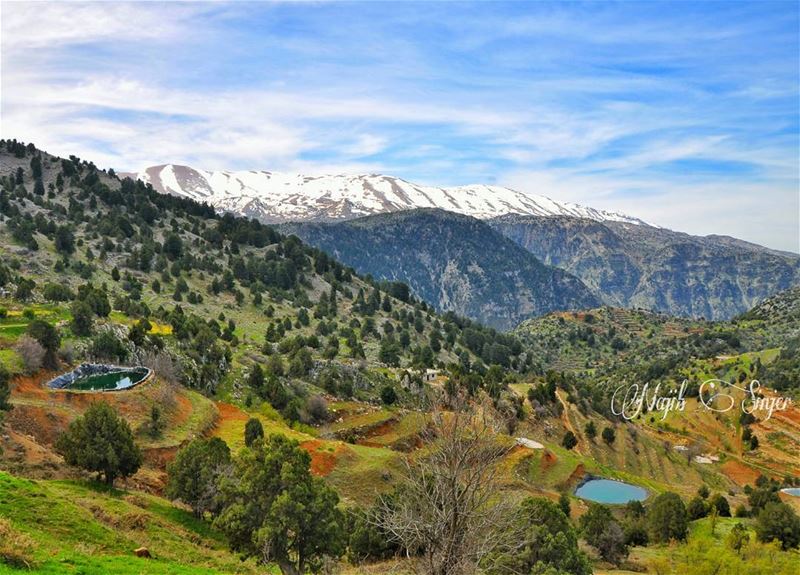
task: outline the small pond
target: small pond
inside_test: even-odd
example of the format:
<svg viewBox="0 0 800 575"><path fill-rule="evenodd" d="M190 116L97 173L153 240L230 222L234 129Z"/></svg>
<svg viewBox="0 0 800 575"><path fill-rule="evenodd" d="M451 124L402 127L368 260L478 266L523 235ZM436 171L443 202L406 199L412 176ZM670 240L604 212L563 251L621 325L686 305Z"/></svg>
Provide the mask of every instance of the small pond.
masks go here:
<svg viewBox="0 0 800 575"><path fill-rule="evenodd" d="M796 487L794 488L785 488L781 490L782 492L787 494L791 496L800 497L800 488Z"/></svg>
<svg viewBox="0 0 800 575"><path fill-rule="evenodd" d="M623 504L633 500L642 501L646 499L648 494L644 488L619 481L604 479L590 479L578 487L575 493L578 497L597 502L607 504Z"/></svg>
<svg viewBox="0 0 800 575"><path fill-rule="evenodd" d="M79 391L111 391L122 390L133 387L147 378L151 371L145 367L125 367L96 364L83 364L71 372L62 375L52 380L47 385L52 388Z"/></svg>
<svg viewBox="0 0 800 575"><path fill-rule="evenodd" d="M67 387L67 389L84 391L115 390L125 389L133 386L142 381L147 375L146 371L129 370L89 376L84 378L79 378Z"/></svg>

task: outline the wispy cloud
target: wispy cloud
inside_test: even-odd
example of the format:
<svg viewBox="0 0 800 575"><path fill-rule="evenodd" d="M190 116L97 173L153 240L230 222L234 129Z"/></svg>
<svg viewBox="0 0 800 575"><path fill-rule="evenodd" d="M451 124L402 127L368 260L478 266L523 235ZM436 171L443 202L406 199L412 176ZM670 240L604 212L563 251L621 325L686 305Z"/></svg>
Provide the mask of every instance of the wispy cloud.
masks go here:
<svg viewBox="0 0 800 575"><path fill-rule="evenodd" d="M724 3L442 3L414 4L113 2L77 3L2 3L2 136L32 141L56 154L77 154L124 171L170 161L208 168L325 171L381 171L430 184L503 183L528 191L640 216L662 225L695 233L726 233L779 248L798 251L799 126L798 94L798 5L792 2Z"/></svg>

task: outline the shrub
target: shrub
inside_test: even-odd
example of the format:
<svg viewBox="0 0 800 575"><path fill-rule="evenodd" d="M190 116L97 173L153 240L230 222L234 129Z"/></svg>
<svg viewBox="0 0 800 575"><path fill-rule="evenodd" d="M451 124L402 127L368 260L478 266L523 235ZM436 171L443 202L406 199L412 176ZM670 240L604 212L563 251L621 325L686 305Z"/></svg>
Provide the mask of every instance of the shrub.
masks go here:
<svg viewBox="0 0 800 575"><path fill-rule="evenodd" d="M58 355L59 359L63 362L69 364L73 364L76 354L75 349L71 342L66 342L59 348Z"/></svg>
<svg viewBox="0 0 800 575"><path fill-rule="evenodd" d="M613 444L615 440L616 436L615 431L613 427L605 427L602 432L602 438L609 446Z"/></svg>
<svg viewBox="0 0 800 575"><path fill-rule="evenodd" d="M329 418L328 404L323 397L319 395L313 395L307 401L306 410L309 416L314 422L321 423L327 421Z"/></svg>
<svg viewBox="0 0 800 575"><path fill-rule="evenodd" d="M741 523L736 523L731 530L726 538L726 542L728 546L739 554L744 546L746 546L750 539L750 535L746 527Z"/></svg>
<svg viewBox="0 0 800 575"><path fill-rule="evenodd" d="M588 558L579 548L576 532L557 504L544 498L528 498L522 502L515 517L514 530L520 534L519 546L496 557L492 557L491 566L486 572L493 574L508 573L569 573L575 575L589 575L592 571Z"/></svg>
<svg viewBox="0 0 800 575"><path fill-rule="evenodd" d="M573 449L577 445L578 441L576 437L572 431L567 431L563 437L562 442L562 446L569 450Z"/></svg>
<svg viewBox="0 0 800 575"><path fill-rule="evenodd" d="M59 437L56 443L56 449L64 458L67 464L98 473L98 478L102 476L107 485L112 485L116 477L127 477L135 473L141 465L143 460L141 452L134 442L133 434L127 422L119 416L113 408L103 401L91 405L84 415L71 423L67 431Z"/></svg>
<svg viewBox="0 0 800 575"><path fill-rule="evenodd" d="M771 502L764 506L758 515L756 525L756 533L759 540L763 542L778 540L784 550L798 547L800 543L800 519L792 508L784 503Z"/></svg>
<svg viewBox="0 0 800 575"><path fill-rule="evenodd" d="M581 531L587 543L596 548L603 559L617 565L628 555L628 548L625 542L625 536L621 527L616 521L608 508L599 504L591 503L588 512L580 518Z"/></svg>
<svg viewBox="0 0 800 575"><path fill-rule="evenodd" d="M149 351L141 355L140 364L152 369L158 375L159 379L173 385L179 383L181 376L181 366L170 354L164 351ZM174 396L169 404L164 407L169 410L174 406ZM169 388L172 393L174 391L171 386L164 386Z"/></svg>
<svg viewBox="0 0 800 575"><path fill-rule="evenodd" d="M263 426L260 420L256 418L250 418L245 425L244 438L245 444L247 447L251 447L257 439L260 439L264 437L264 433Z"/></svg>
<svg viewBox="0 0 800 575"><path fill-rule="evenodd" d="M90 354L95 357L100 359L112 361L123 361L128 358L129 351L121 341L111 330L106 330L94 337L91 343L89 350Z"/></svg>
<svg viewBox="0 0 800 575"><path fill-rule="evenodd" d="M731 515L730 507L729 503L725 497L721 494L716 494L709 502L710 506L716 508L717 512L720 517L730 517Z"/></svg>
<svg viewBox="0 0 800 575"><path fill-rule="evenodd" d="M570 499L568 493L562 492L559 497L558 503L559 507L565 515L566 517L570 518L571 506Z"/></svg>
<svg viewBox="0 0 800 575"><path fill-rule="evenodd" d="M638 519L627 522L624 528L625 543L630 546L643 546L648 544L649 538L646 526L642 519Z"/></svg>
<svg viewBox="0 0 800 575"><path fill-rule="evenodd" d="M647 522L651 541L660 543L670 541L671 539L682 540L686 538L688 527L687 513L684 503L676 493L667 492L658 496L649 507L647 511Z"/></svg>
<svg viewBox="0 0 800 575"><path fill-rule="evenodd" d="M385 385L381 390L381 394L380 392L382 402L386 405L391 405L395 403L397 399L396 393L393 387L389 385Z"/></svg>
<svg viewBox="0 0 800 575"><path fill-rule="evenodd" d="M163 418L163 414L160 406L156 404L152 404L150 412L150 416L148 420L145 424L146 431L151 438L155 439L161 436L166 425L166 422Z"/></svg>
<svg viewBox="0 0 800 575"><path fill-rule="evenodd" d="M78 300L72 303L71 309L72 319L70 324L70 328L75 335L80 336L89 336L92 334L94 318L94 313L91 306L85 301Z"/></svg>
<svg viewBox="0 0 800 575"><path fill-rule="evenodd" d="M770 487L760 487L749 492L748 501L751 507L753 516L757 516L761 509L770 503L777 503L781 501L775 490Z"/></svg>
<svg viewBox="0 0 800 575"><path fill-rule="evenodd" d="M69 288L69 287L63 284L48 283L44 286L42 294L46 300L56 302L63 302L72 300L74 296L73 292Z"/></svg>
<svg viewBox="0 0 800 575"><path fill-rule="evenodd" d="M168 480L166 491L167 496L173 499L178 499L191 507L194 515L200 519L207 512L215 513L218 509L218 498L217 483L221 473L230 463L230 451L225 442L218 438L196 439L180 450L173 461L167 466Z"/></svg>
<svg viewBox="0 0 800 575"><path fill-rule="evenodd" d="M689 503L687 507L687 513L690 521L696 520L704 517L708 514L708 509L704 500L699 496L695 496Z"/></svg>

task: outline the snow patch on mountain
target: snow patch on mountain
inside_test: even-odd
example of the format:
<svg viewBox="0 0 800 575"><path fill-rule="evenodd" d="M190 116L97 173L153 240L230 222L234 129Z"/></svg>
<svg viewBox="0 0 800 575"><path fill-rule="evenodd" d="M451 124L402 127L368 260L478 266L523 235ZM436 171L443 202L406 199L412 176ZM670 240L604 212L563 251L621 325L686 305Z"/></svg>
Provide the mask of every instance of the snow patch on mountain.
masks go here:
<svg viewBox="0 0 800 575"><path fill-rule="evenodd" d="M380 174L311 176L302 174L262 171L206 171L180 165L167 164L148 168L138 173L120 174L150 183L158 192L187 197L210 204L219 210L256 218L267 223L295 221L318 221L350 219L374 214L421 208L438 208L483 219L509 214L544 216L565 216L603 221L615 221L638 225L652 225L640 219L615 212L609 212L566 202L559 202L544 196L527 194L505 187L480 184L445 188L419 185L399 178Z"/></svg>

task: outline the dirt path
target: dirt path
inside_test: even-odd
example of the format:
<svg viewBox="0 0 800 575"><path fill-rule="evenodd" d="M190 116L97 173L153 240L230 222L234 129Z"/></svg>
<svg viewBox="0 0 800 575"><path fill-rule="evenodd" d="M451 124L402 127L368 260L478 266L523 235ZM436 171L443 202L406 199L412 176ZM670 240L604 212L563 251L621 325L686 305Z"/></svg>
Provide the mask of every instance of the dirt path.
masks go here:
<svg viewBox="0 0 800 575"><path fill-rule="evenodd" d="M581 441L582 436L577 433L569 417L569 405L561 395L560 390L556 390L556 396L563 408L561 416L562 421L567 429L573 433L578 440L578 444L575 448L576 452L581 455L587 455Z"/></svg>

